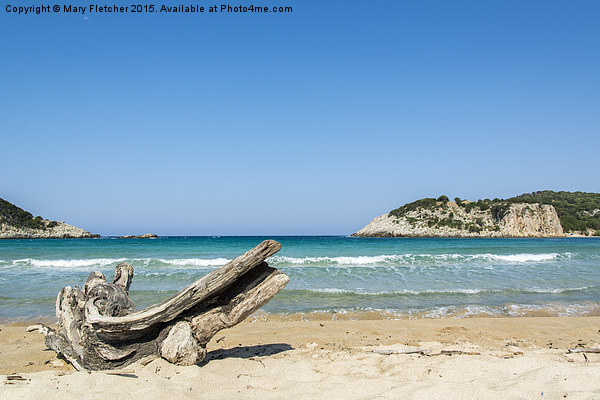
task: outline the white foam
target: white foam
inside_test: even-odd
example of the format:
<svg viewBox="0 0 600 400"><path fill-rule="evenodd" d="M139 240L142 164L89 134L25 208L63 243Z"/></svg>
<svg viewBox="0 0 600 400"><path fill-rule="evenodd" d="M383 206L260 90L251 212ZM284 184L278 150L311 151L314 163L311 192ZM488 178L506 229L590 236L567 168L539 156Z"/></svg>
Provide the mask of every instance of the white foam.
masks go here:
<svg viewBox="0 0 600 400"><path fill-rule="evenodd" d="M505 263L512 264L548 262L571 257L572 253L515 254L500 255L494 254L475 254L467 255L450 253L446 254L411 254L411 253L391 255L357 256L320 256L310 257L272 256L268 260L272 265L283 267L289 266L312 267L344 267L355 266L370 267L405 266L435 264L450 262L461 265L473 263L479 264L484 263ZM95 267L99 268L116 265L121 262L128 261L134 264L142 264L146 266L156 263L160 263L180 267L196 268L201 267L219 267L232 260L222 257L205 259L201 258L179 258L175 259L147 258L130 259L124 258L56 259L58 260L28 258L9 261L0 260L1 268L28 266L43 268L70 269L74 268Z"/></svg>
<svg viewBox="0 0 600 400"><path fill-rule="evenodd" d="M581 291L591 289L595 287L593 286L585 286L583 287L571 287L565 288L543 289L537 288L523 289L524 292L541 293L554 294L558 294L571 291Z"/></svg>
<svg viewBox="0 0 600 400"><path fill-rule="evenodd" d="M379 291L371 292L358 289L353 290L349 289L331 288L323 288L319 289L306 289L307 291L320 293L341 294L355 294L371 296L388 295L392 295L396 294L401 295L411 294L411 295L434 294L477 294L477 293L494 291L496 290L478 289L463 289L441 290L407 290Z"/></svg>
<svg viewBox="0 0 600 400"><path fill-rule="evenodd" d="M519 263L540 262L550 261L565 257L570 257L572 253L514 254L503 255L489 254L473 254L469 255L457 254L408 254L365 256L340 256L334 257L328 256L306 257L274 256L268 260L275 264L309 265L314 264L320 264L345 266L352 265L361 265L365 266L381 264L408 264L428 262L440 262L449 261L465 263L476 261Z"/></svg>
<svg viewBox="0 0 600 400"><path fill-rule="evenodd" d="M51 268L70 268L96 266L105 266L121 262L128 260L124 258L115 259L111 258L78 259L68 259L46 260L41 260L28 258L26 259L13 260L13 265L29 265L34 267Z"/></svg>
<svg viewBox="0 0 600 400"><path fill-rule="evenodd" d="M522 317L542 312L556 316L583 316L597 313L600 308L600 303L594 302L585 302L583 303L572 303L568 304L560 303L536 304L508 304L496 306L484 306L480 305L460 306L447 306L424 309L411 309L407 310L389 309L366 307L361 307L349 309L324 309L320 310L299 312L304 320L308 320L305 316L307 312L314 314L320 313L325 315L329 314L332 320L337 319L336 314L346 314L350 320L355 320L354 315L358 315L362 312L367 311L380 313L381 317L386 319L460 319L480 316L501 317Z"/></svg>
<svg viewBox="0 0 600 400"><path fill-rule="evenodd" d="M468 318L473 316L484 315L495 317L521 317L529 315L532 313L544 312L556 316L582 316L598 310L599 306L597 303L585 303L563 304L550 303L541 305L535 304L509 304L501 306L456 306L440 307L424 311L422 310L411 310L406 313L397 311L395 312L400 318L407 314L411 318L456 318Z"/></svg>
<svg viewBox="0 0 600 400"><path fill-rule="evenodd" d="M387 263L402 260L412 256L412 254L407 254L403 255L388 255L366 256L345 256L331 257L327 256L313 257L299 257L277 256L270 257L268 261L269 261L275 264L281 263L296 264L310 264L319 263L345 265L367 265L381 263Z"/></svg>
<svg viewBox="0 0 600 400"><path fill-rule="evenodd" d="M549 303L551 304L538 305L526 304L511 304L504 307L500 312L515 317L527 315L531 312L546 312L552 315L561 316L581 316L598 309L598 304L590 303L558 304Z"/></svg>
<svg viewBox="0 0 600 400"><path fill-rule="evenodd" d="M324 288L320 289L306 289L311 292L321 293L342 294L365 294L354 290L350 290L335 288Z"/></svg>
<svg viewBox="0 0 600 400"><path fill-rule="evenodd" d="M502 255L484 254L481 258L487 258L491 260L496 260L510 262L523 262L521 263L530 262L537 262L553 260L558 258L561 255L557 253L548 253L546 254L522 254Z"/></svg>
<svg viewBox="0 0 600 400"><path fill-rule="evenodd" d="M438 290L434 289L416 290L412 290L406 289L402 290L380 291L375 291L371 292L360 289L322 288L308 289L303 289L310 292L334 294L352 294L372 296L389 295L416 295L437 294L441 295L448 294L470 294L493 293L514 292L529 293L552 294L558 294L571 291L581 291L595 288L592 286L585 286L583 287L553 288L512 288L490 289L473 288L471 289L458 289Z"/></svg>
<svg viewBox="0 0 600 400"><path fill-rule="evenodd" d="M171 265L182 266L209 267L207 266L219 266L223 265L232 260L224 258L205 259L195 258L187 258L185 259L157 259L157 261Z"/></svg>
<svg viewBox="0 0 600 400"><path fill-rule="evenodd" d="M121 262L127 261L133 264L151 265L154 263L161 263L176 266L184 266L201 267L220 266L225 264L231 260L224 258L204 259L196 258L174 259L168 259L140 258L135 259L119 258L101 258L79 259L58 259L54 260L48 259L38 259L26 258L14 260L11 263L7 262L7 266L18 267L28 266L40 268L72 269L82 267L103 267L115 265Z"/></svg>

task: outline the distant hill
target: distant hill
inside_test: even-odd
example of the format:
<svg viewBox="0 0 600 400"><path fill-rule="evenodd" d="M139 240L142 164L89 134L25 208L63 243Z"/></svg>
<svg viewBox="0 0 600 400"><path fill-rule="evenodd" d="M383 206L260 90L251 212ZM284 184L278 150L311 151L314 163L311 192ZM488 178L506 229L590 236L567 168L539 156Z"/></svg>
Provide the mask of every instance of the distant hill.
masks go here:
<svg viewBox="0 0 600 400"><path fill-rule="evenodd" d="M593 193L540 191L526 194L507 199L489 199L470 201L457 198L451 202L446 195L438 198L425 198L404 205L372 220L369 224L357 232L352 236L387 237L555 237L577 235L600 235L600 194Z"/></svg>
<svg viewBox="0 0 600 400"><path fill-rule="evenodd" d="M100 236L62 222L46 220L39 216L34 217L32 214L5 200L0 197L0 239L43 238L95 238Z"/></svg>

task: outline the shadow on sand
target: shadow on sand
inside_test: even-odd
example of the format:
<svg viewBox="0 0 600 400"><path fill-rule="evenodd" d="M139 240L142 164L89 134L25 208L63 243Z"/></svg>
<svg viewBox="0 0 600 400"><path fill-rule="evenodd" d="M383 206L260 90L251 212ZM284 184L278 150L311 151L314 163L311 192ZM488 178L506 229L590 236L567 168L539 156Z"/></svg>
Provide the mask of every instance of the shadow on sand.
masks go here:
<svg viewBox="0 0 600 400"><path fill-rule="evenodd" d="M283 343L275 343L273 344L269 344L249 346L243 346L224 349L213 350L207 353L205 359L197 365L201 367L212 360L230 358L242 358L246 359L254 357L269 356L294 349L291 345Z"/></svg>

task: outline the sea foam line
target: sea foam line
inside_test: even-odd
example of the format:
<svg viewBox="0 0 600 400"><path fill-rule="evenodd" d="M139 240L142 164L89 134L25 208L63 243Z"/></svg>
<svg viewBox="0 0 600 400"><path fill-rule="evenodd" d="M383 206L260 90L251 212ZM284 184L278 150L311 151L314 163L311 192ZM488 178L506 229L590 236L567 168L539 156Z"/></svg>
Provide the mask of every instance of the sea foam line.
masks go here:
<svg viewBox="0 0 600 400"><path fill-rule="evenodd" d="M541 313L554 316L584 316L599 309L599 303L583 303L557 304L549 303L544 305L532 304L508 304L501 306L453 306L441 307L425 310L412 310L407 313L409 317L426 318L467 318L480 315L487 315L493 317L521 317L530 315L535 316ZM399 312L399 317L405 313Z"/></svg>
<svg viewBox="0 0 600 400"><path fill-rule="evenodd" d="M412 290L406 289L402 290L380 291L371 292L358 289L323 288L307 289L295 289L297 290L317 293L332 294L346 294L370 296L401 295L450 294L471 294L512 293L528 293L551 294L557 294L576 291L582 291L596 288L596 286L585 286L583 287L553 288L526 288L480 289L460 289L438 290Z"/></svg>
<svg viewBox="0 0 600 400"><path fill-rule="evenodd" d="M219 266L223 265L232 260L225 258L206 259L194 258L189 258L187 259L155 259L158 261L167 264L179 266L185 266L189 265L202 267L211 266Z"/></svg>
<svg viewBox="0 0 600 400"><path fill-rule="evenodd" d="M332 320L352 320L363 319L364 313L369 313L369 319L378 314L381 319L395 320L402 319L459 319L484 316L493 317L502 317L547 316L576 316L595 315L600 309L600 303L596 302L570 303L522 304L511 303L497 306L474 305L433 307L404 309L361 307L306 310L289 313L283 313L283 315L300 315L303 321L312 320L322 321L329 315Z"/></svg>
<svg viewBox="0 0 600 400"><path fill-rule="evenodd" d="M64 259L50 260L44 259L40 260L36 259L27 258L25 259L19 259L12 262L13 266L23 266L46 267L54 267L61 268L95 266L103 266L126 261L126 258L121 258L117 259L111 258L78 259Z"/></svg>
<svg viewBox="0 0 600 400"><path fill-rule="evenodd" d="M79 259L38 259L27 258L14 260L10 263L6 262L1 267L19 267L28 266L40 268L74 269L84 267L96 267L100 268L115 265L121 262L129 262L135 265L138 264L147 265L163 263L168 265L181 266L203 267L220 266L225 264L231 260L225 258L203 259L198 258L178 259L135 258L101 258Z"/></svg>

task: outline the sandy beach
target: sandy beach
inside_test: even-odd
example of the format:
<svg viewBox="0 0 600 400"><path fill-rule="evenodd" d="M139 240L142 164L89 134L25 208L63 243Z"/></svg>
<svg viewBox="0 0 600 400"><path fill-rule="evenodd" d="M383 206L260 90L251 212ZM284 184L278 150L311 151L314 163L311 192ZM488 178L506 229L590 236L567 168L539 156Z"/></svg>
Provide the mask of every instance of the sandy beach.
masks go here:
<svg viewBox="0 0 600 400"><path fill-rule="evenodd" d="M209 344L207 359L198 365L187 367L175 366L161 359L148 359L125 368L120 375L103 372L77 372L44 346L43 336L35 332L26 332L26 326L36 321L2 324L0 334L0 399L45 399L197 398L286 398L319 399L324 397L349 399L424 398L600 399L600 354L567 353L570 348L600 348L600 317L465 318L461 319L407 319L399 320L371 319L367 313L354 320L331 320L331 314L305 316L259 315L231 329L220 332ZM407 351L418 351L412 354L401 354Z"/></svg>

